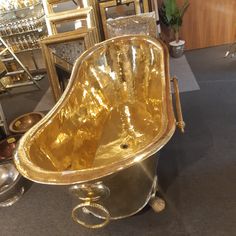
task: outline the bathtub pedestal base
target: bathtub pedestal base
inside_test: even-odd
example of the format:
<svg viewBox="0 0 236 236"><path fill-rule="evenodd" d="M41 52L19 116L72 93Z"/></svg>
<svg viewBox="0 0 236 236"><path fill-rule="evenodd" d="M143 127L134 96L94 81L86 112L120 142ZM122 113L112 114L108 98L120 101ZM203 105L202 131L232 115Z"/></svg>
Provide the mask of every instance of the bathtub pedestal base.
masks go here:
<svg viewBox="0 0 236 236"><path fill-rule="evenodd" d="M165 202L156 195L158 189L157 184L157 175L156 171L157 169L158 155L154 155L141 162L129 168L123 170L112 176L100 179L95 182L89 182L70 186L69 189L70 193L79 200L80 204L75 207L72 211L72 217L74 221L85 227L94 229L103 227L109 223L109 221L125 218L133 215L141 211L149 203L156 213L164 209ZM96 224L90 224L85 222L90 222L90 219L84 219L82 218L91 215L98 219L102 223Z"/></svg>

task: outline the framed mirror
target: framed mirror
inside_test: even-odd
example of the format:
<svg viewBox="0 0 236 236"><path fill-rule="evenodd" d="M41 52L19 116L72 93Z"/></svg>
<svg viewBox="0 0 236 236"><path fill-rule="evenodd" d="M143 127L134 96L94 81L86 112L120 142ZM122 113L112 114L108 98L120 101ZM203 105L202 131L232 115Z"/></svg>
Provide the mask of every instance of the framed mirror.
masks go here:
<svg viewBox="0 0 236 236"><path fill-rule="evenodd" d="M58 0L47 0L48 7L50 8L50 12L52 13L53 12L57 13L60 12L71 10L79 8L85 8L91 6L92 6L92 1L95 1L93 0L62 0L64 1Z"/></svg>
<svg viewBox="0 0 236 236"><path fill-rule="evenodd" d="M112 0L110 1L105 1L99 2L99 6L101 17L102 24L104 35L106 39L108 38L107 27L106 23L107 19L116 19L114 18L129 16L147 12L149 11L149 1L147 0Z"/></svg>
<svg viewBox="0 0 236 236"><path fill-rule="evenodd" d="M157 32L156 21L155 12L151 12L147 13L143 13L135 15L123 17L121 17L114 19L107 19L108 38L125 35L128 34L142 34L150 36L154 38L158 37L157 36Z"/></svg>
<svg viewBox="0 0 236 236"><path fill-rule="evenodd" d="M54 97L56 102L58 101L66 87L74 63L77 58L87 49L94 45L95 43L94 37L93 33L91 29L81 28L72 32L60 33L56 35L52 35L44 39L40 42L44 59L45 61L48 76Z"/></svg>
<svg viewBox="0 0 236 236"><path fill-rule="evenodd" d="M47 10L46 15L46 22L48 30L48 35L53 35L59 33L69 32L77 29L82 27L86 27L89 29L94 28L94 35L97 43L100 41L100 32L98 29L98 21L97 10L96 5L94 0L62 0L64 1L56 0L43 0L44 8Z"/></svg>

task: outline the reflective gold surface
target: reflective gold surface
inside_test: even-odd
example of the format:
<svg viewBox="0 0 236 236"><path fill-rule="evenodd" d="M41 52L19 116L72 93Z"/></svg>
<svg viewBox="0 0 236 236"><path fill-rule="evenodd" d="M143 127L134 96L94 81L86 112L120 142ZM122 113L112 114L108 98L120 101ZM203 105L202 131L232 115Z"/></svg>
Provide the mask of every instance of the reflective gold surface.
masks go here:
<svg viewBox="0 0 236 236"><path fill-rule="evenodd" d="M60 100L44 119L23 136L19 143L18 149L15 155L15 162L18 169L23 176L37 182L52 184L70 184L88 181L108 175L140 162L159 150L171 137L175 129L175 121L172 108L167 50L162 43L146 36L136 36L132 35L114 38L98 44L84 53L76 62L67 88Z"/></svg>
<svg viewBox="0 0 236 236"><path fill-rule="evenodd" d="M176 110L178 122L176 124L181 131L183 133L184 133L185 125L185 123L183 119L182 112L181 104L180 99L179 93L178 80L176 77L174 77L170 80L173 82L173 86L175 94Z"/></svg>

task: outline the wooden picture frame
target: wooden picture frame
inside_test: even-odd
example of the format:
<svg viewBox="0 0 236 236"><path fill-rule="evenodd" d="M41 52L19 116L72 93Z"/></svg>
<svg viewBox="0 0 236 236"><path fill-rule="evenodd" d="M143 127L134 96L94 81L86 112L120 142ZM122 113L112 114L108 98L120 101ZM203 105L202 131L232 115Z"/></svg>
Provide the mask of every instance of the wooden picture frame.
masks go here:
<svg viewBox="0 0 236 236"><path fill-rule="evenodd" d="M97 5L94 0L73 0L75 1L69 0L42 0L44 6L46 17L45 19L49 35L52 35L65 32L69 32L75 30L79 28L86 27L94 30L94 35L96 42L100 42L101 37L99 28L98 26L99 24L97 12ZM74 1L74 7L73 3Z"/></svg>
<svg viewBox="0 0 236 236"><path fill-rule="evenodd" d="M47 7L51 13L55 12L56 13L61 12L66 10L70 10L78 8L85 8L91 6L91 3L94 1L88 0L47 0L46 3L47 3Z"/></svg>
<svg viewBox="0 0 236 236"><path fill-rule="evenodd" d="M106 22L108 18L117 18L117 16L114 15L114 17L110 13L108 16L107 12L111 9L114 11L113 9L116 8L124 8L130 5L131 4L133 8L133 13L123 14L124 12L119 14L118 17L124 16L133 15L149 12L149 0L141 0L143 1L137 0L112 0L110 1L105 1L99 2L99 6L102 24L105 39L107 39L108 38Z"/></svg>
<svg viewBox="0 0 236 236"><path fill-rule="evenodd" d="M57 13L53 13L48 16L47 18L50 23L52 31L52 35L53 34L63 33L58 31L57 25L61 25L64 23L70 23L68 22L74 23L75 27L75 29L70 30L72 31L81 28L85 27L89 29L93 29L96 42L100 42L100 35L97 29L97 23L98 25L95 15L94 10L92 7L89 7L85 8L70 10ZM77 21L77 26L76 27L76 23ZM81 22L80 25L78 23ZM71 32L70 31L66 31L69 32Z"/></svg>
<svg viewBox="0 0 236 236"><path fill-rule="evenodd" d="M74 61L86 50L95 44L95 39L94 41L92 30L85 28L81 28L74 31L49 36L41 41L40 43L49 79L55 101L58 101L62 94L65 88L62 85L61 81L58 76L57 71L58 67L68 72L72 69ZM67 58L69 54L69 58Z"/></svg>

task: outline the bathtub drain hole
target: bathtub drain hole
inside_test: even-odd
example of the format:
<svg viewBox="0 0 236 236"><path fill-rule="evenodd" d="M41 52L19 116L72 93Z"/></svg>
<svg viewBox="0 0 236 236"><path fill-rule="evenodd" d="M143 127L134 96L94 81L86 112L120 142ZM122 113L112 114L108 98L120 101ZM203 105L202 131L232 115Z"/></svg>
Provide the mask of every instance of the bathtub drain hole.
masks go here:
<svg viewBox="0 0 236 236"><path fill-rule="evenodd" d="M129 145L125 143L123 144L121 144L120 147L122 149L128 149Z"/></svg>

